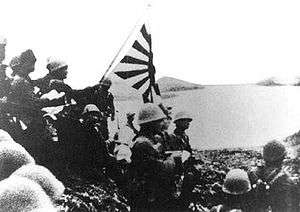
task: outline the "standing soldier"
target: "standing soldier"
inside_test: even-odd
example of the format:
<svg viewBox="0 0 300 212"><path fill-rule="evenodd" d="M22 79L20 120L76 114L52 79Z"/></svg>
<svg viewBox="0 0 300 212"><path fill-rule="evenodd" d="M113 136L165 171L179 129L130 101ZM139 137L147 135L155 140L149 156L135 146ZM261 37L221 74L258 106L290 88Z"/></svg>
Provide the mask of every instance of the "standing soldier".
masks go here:
<svg viewBox="0 0 300 212"><path fill-rule="evenodd" d="M31 138L34 137L33 141L37 139L42 140L46 138L45 132L44 123L41 110L44 107L56 106L64 104L61 100L57 100L41 99L36 97L34 93L34 86L31 81L29 74L34 71L36 60L36 58L32 50L29 49L21 53L21 55L13 58L10 63L10 67L12 68L14 78L11 85L10 91L7 97L7 101L6 106L7 112L21 120L27 127L26 131L28 136ZM40 150L36 147L34 153L38 153ZM37 143L34 145L38 145L39 141L34 141Z"/></svg>
<svg viewBox="0 0 300 212"><path fill-rule="evenodd" d="M161 146L162 139L161 134L163 123L166 116L158 106L152 103L146 103L140 110L138 114L138 119L137 121L140 126L139 132L135 139L135 142L132 148L132 162L129 169L129 200L132 211L165 211L171 208L170 204L175 187L173 180L174 171L177 166L182 164L180 158L171 156L167 158L163 156Z"/></svg>
<svg viewBox="0 0 300 212"><path fill-rule="evenodd" d="M186 157L183 165L183 169L179 176L183 176L182 187L180 193L180 201L178 201L182 210L187 209L190 203L192 193L195 183L195 173L196 171L194 167L194 163L195 161L193 157L191 157L192 153L192 149L189 141L189 137L185 131L189 128L190 122L194 119L192 119L191 115L184 111L180 111L175 114L173 121L176 126L173 133L170 137L169 142L167 142L167 146L168 150L175 151L182 151L182 158Z"/></svg>
<svg viewBox="0 0 300 212"><path fill-rule="evenodd" d="M256 168L249 173L250 180L252 184L253 189L253 193L256 200L253 211L267 211L271 208L273 212L287 212L292 211L293 182L289 174L284 170L283 165L283 161L286 156L286 150L284 145L279 142L274 140L269 142L264 146L263 151L263 157L265 164Z"/></svg>
<svg viewBox="0 0 300 212"><path fill-rule="evenodd" d="M61 90L55 87L56 84L59 84L59 82L63 83L63 80L67 78L68 71L67 73L68 66L65 62L54 58L48 58L47 61L47 66L46 66L49 72L45 77L36 80L32 80L33 85L36 86L40 89L37 96L41 96L49 92L53 89L56 89L59 93Z"/></svg>
<svg viewBox="0 0 300 212"><path fill-rule="evenodd" d="M174 124L175 122L176 127L174 131L173 137L174 137L170 142L170 150L183 150L187 151L192 154L192 149L190 145L189 138L185 131L189 128L191 120L192 121L193 120L191 116L187 112L183 111L176 113L173 120Z"/></svg>

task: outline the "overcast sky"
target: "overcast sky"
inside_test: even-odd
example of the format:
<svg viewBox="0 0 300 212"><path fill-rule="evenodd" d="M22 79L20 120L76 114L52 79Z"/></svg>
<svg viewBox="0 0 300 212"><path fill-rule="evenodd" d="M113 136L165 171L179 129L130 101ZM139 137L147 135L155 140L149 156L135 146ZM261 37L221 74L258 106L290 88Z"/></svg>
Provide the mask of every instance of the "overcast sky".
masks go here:
<svg viewBox="0 0 300 212"><path fill-rule="evenodd" d="M149 21L153 42L154 61L158 76L170 76L202 84L228 84L256 82L267 77L275 76L288 79L300 74L300 1L255 0L249 1L235 0L221 1L213 0L208 1L192 0L153 0ZM28 48L32 48L38 59L36 71L32 77L37 77L46 73L45 65L47 56L56 56L66 61L69 65L69 76L67 82L75 88L80 88L94 84L99 80L137 21L145 11L146 5L151 1L133 0L111 0L107 1L91 0L80 1L46 0L1 0L0 24L1 28L0 33L8 39L6 63L13 56Z"/></svg>

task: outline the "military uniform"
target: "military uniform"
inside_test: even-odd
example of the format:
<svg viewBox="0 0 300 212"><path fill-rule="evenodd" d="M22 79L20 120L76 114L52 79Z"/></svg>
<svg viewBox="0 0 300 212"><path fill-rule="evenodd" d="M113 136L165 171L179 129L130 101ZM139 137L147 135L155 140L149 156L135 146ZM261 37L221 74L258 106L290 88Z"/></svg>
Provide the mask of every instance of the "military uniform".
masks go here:
<svg viewBox="0 0 300 212"><path fill-rule="evenodd" d="M144 136L137 137L134 145L132 149L132 162L130 165L130 174L129 191L130 195L129 198L133 211L156 210L162 210L171 209L171 202L173 198L173 192L175 191L174 176L174 171L176 168L176 163L174 158L169 158L165 159L161 158L161 154L155 147L153 138L151 139Z"/></svg>
<svg viewBox="0 0 300 212"><path fill-rule="evenodd" d="M254 200L253 211L263 212L267 211L271 208L272 212L286 212L293 211L293 191L294 183L289 174L283 169L282 163L286 155L286 150L284 145L277 141L274 140L269 142L264 146L263 151L263 157L265 164L259 166L249 172L249 176L253 189L253 194Z"/></svg>
<svg viewBox="0 0 300 212"><path fill-rule="evenodd" d="M161 133L161 123L166 116L158 106L147 102L139 112L138 117L138 123L141 127L139 132L135 139L132 149L131 163L129 169L128 197L132 211L161 211L172 210L172 204L173 194L175 190L174 176L174 172L181 161L180 158L172 157L173 156L167 157L163 154L162 144L164 139Z"/></svg>
<svg viewBox="0 0 300 212"><path fill-rule="evenodd" d="M97 106L102 114L103 118L102 122L101 123L103 130L103 136L106 141L109 137L108 124L107 119L110 115L113 121L115 115L114 98L113 94L107 90L104 90L97 85L96 86L90 87L80 90L69 90L66 95L70 98L74 99L78 105L78 107L82 109L83 111L84 106L88 104L93 104ZM101 86L101 81L100 84Z"/></svg>
<svg viewBox="0 0 300 212"><path fill-rule="evenodd" d="M169 140L168 145L169 150L179 150L183 151L184 150L189 152L192 153L192 148L191 148L189 136L184 132L186 131L179 130L181 129L176 128L171 136Z"/></svg>
<svg viewBox="0 0 300 212"><path fill-rule="evenodd" d="M263 165L257 167L249 172L249 177L252 185L256 188L253 192L254 198L256 200L253 206L253 211L259 211L263 212L268 211L269 207L272 209L272 212L287 212L292 211L293 203L293 191L294 183L289 174L281 167L268 167Z"/></svg>

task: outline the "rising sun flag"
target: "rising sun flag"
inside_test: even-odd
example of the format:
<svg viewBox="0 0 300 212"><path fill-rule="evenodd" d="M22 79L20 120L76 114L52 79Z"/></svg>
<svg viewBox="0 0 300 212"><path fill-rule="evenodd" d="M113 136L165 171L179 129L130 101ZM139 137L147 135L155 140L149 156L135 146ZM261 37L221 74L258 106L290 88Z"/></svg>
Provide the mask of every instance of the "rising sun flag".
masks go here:
<svg viewBox="0 0 300 212"><path fill-rule="evenodd" d="M130 46L129 50L116 66L112 72L121 78L127 81L127 84L131 85L131 87L141 92L144 103L150 102L154 102L158 95L160 97L160 93L158 85L155 80L155 74L156 70L153 64L153 59L152 44L151 35L148 28L147 29L146 24L142 24L140 27L132 46Z"/></svg>

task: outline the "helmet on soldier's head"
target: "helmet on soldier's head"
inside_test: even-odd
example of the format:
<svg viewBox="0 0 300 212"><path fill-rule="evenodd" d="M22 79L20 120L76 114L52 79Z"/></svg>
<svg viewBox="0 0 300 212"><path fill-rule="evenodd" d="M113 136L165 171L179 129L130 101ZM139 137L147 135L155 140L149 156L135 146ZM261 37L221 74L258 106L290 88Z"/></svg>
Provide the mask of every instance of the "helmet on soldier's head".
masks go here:
<svg viewBox="0 0 300 212"><path fill-rule="evenodd" d="M238 195L246 193L250 191L251 190L251 186L249 178L247 172L241 169L231 169L227 174L225 178L224 183L222 188L223 192L228 193L226 194Z"/></svg>
<svg viewBox="0 0 300 212"><path fill-rule="evenodd" d="M112 81L108 78L103 78L105 79L101 79L99 82L99 85L109 87L112 85Z"/></svg>
<svg viewBox="0 0 300 212"><path fill-rule="evenodd" d="M32 50L30 49L27 50L21 53L20 58L19 56L21 64L35 63L36 62L36 58Z"/></svg>
<svg viewBox="0 0 300 212"><path fill-rule="evenodd" d="M278 141L274 140L272 140L265 145L263 149L263 156L264 160L268 162L272 162L284 159L284 158L286 155L286 149L284 145Z"/></svg>
<svg viewBox="0 0 300 212"><path fill-rule="evenodd" d="M26 71L27 72L33 72L34 70L34 65L36 61L36 58L32 50L30 49L27 50L21 53L21 55L13 57L10 62L10 66L13 71L13 74L11 75L15 75L17 71L18 72L21 73ZM27 70L21 70L25 68L26 67L31 67Z"/></svg>
<svg viewBox="0 0 300 212"><path fill-rule="evenodd" d="M191 115L189 114L185 111L181 111L177 113L176 113L174 117L173 122L175 122L181 119L185 119L191 121L193 120Z"/></svg>
<svg viewBox="0 0 300 212"><path fill-rule="evenodd" d="M48 58L47 59L47 63L46 67L49 71L50 75L51 74L55 73L59 71L63 71L67 70L68 66L65 62L58 59L57 59L50 57Z"/></svg>
<svg viewBox="0 0 300 212"><path fill-rule="evenodd" d="M137 124L139 124L139 125L155 121L167 118L165 114L163 112L161 108L157 105L153 103L147 103L142 106L143 107L139 110Z"/></svg>
<svg viewBox="0 0 300 212"><path fill-rule="evenodd" d="M9 64L9 65L13 71L17 71L21 70L22 66L21 68L20 60L18 56L16 56L12 58Z"/></svg>
<svg viewBox="0 0 300 212"><path fill-rule="evenodd" d="M100 114L100 111L96 105L92 104L89 104L85 106L83 110L82 115L87 113L94 112L99 112Z"/></svg>

